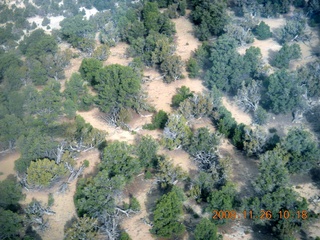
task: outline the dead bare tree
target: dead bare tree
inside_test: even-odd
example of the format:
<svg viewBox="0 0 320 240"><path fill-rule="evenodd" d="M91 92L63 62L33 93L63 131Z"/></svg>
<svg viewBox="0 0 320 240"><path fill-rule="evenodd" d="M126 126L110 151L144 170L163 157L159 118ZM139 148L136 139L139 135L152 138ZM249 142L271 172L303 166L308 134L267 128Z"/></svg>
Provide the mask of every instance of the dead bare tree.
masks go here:
<svg viewBox="0 0 320 240"><path fill-rule="evenodd" d="M49 208L42 207L39 201L33 200L27 207L25 210L25 212L27 215L29 224L36 226L39 230L43 231L48 228L48 221L46 220L44 220L43 215L52 215L56 213Z"/></svg>
<svg viewBox="0 0 320 240"><path fill-rule="evenodd" d="M259 82L253 80L247 87L243 81L241 87L238 91L237 95L235 99L238 105L246 111L251 111L255 112L258 108L259 103L261 98L260 89L261 89L260 84Z"/></svg>

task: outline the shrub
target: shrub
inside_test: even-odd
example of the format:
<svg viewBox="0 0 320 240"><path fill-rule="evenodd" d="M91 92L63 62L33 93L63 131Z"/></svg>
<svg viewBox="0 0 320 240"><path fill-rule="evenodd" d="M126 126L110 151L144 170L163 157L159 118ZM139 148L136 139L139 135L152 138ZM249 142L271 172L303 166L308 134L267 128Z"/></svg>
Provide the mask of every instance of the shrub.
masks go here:
<svg viewBox="0 0 320 240"><path fill-rule="evenodd" d="M257 39L260 40L265 40L271 37L272 35L271 30L270 32L270 27L263 21L253 29L253 32Z"/></svg>

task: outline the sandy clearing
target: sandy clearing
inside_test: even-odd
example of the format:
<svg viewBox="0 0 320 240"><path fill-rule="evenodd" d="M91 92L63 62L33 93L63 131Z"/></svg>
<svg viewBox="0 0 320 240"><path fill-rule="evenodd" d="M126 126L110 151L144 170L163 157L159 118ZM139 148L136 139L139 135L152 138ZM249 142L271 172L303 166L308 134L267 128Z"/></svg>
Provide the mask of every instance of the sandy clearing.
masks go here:
<svg viewBox="0 0 320 240"><path fill-rule="evenodd" d="M188 173L189 173L194 170L194 171L198 171L198 167L195 164L190 158L190 155L186 152L183 150L179 149L171 151L167 149L160 149L159 154L162 154L168 156L169 159L171 159L175 166L179 166L185 171Z"/></svg>
<svg viewBox="0 0 320 240"><path fill-rule="evenodd" d="M163 110L169 113L172 112L171 104L172 96L176 94L176 89L182 86L189 87L191 91L198 92L203 92L206 88L202 85L202 81L198 79L191 79L187 78L173 82L169 84L165 83L159 78L160 74L153 69L145 69L144 74L146 76L150 76L150 79L156 79L143 85L143 90L149 94L147 99L150 104L154 106L157 111Z"/></svg>
<svg viewBox="0 0 320 240"><path fill-rule="evenodd" d="M258 20L263 21L266 23L266 24L270 26L271 31L272 31L277 28L279 28L285 25L286 23L286 19L282 17L278 17L280 18L261 18Z"/></svg>
<svg viewBox="0 0 320 240"><path fill-rule="evenodd" d="M119 42L115 47L111 47L110 50L111 54L110 55L106 61L104 61L104 65L117 64L128 66L129 64L132 60L132 58L128 57L126 52L129 45L123 42Z"/></svg>
<svg viewBox="0 0 320 240"><path fill-rule="evenodd" d="M246 125L250 125L252 124L252 120L251 116L247 113L246 113L240 109L237 105L226 97L222 97L222 102L226 109L232 113L233 118L235 118L235 119L238 124L242 123Z"/></svg>
<svg viewBox="0 0 320 240"><path fill-rule="evenodd" d="M51 33L52 29L59 29L61 28L60 23L65 17L63 16L48 16L48 17L50 20L50 24L48 24L50 27L50 29L47 29L47 24L46 26L42 26L42 22L44 18L40 16L34 16L36 17L27 18L27 20L31 25L34 21L36 23L37 27L37 29L41 28L42 29L48 33Z"/></svg>
<svg viewBox="0 0 320 240"><path fill-rule="evenodd" d="M148 193L152 187L153 185L151 181L147 181L145 180L139 187L137 191L136 192L131 190L130 189L129 194L132 194L139 202L141 206L141 209L139 213L132 216L132 217L128 218L124 218L121 222L120 226L128 233L133 240L142 240L140 239L149 240L154 239L150 232L151 227L146 224L143 223L143 219L149 221L148 214L149 216L148 210L147 212L148 206Z"/></svg>
<svg viewBox="0 0 320 240"><path fill-rule="evenodd" d="M119 128L115 128L109 125L104 121L100 118L101 114L102 114L99 110L98 108L95 108L91 110L86 112L77 112L77 114L84 118L85 121L88 122L95 128L106 131L108 134L106 138L107 140L111 140L126 141L131 144L132 143L134 143L135 135L128 131L123 130Z"/></svg>
<svg viewBox="0 0 320 240"><path fill-rule="evenodd" d="M176 43L177 49L176 47L176 52L182 59L184 61L188 60L190 58L192 51L195 51L201 44L201 42L196 39L193 34L193 27L192 23L188 20L188 16L184 16L176 19L171 20L175 25L177 33L176 34Z"/></svg>
<svg viewBox="0 0 320 240"><path fill-rule="evenodd" d="M85 13L85 16L83 16L87 19L89 19L92 15L93 17L96 13L100 12L94 7L93 7L90 9L88 9L84 7L80 7L79 10L79 11L83 11L84 9Z"/></svg>
<svg viewBox="0 0 320 240"><path fill-rule="evenodd" d="M200 128L208 128L210 132L215 132L216 130L211 120L212 119L206 118L202 118L200 119L195 119L190 121L189 123L191 127L192 130L196 130Z"/></svg>
<svg viewBox="0 0 320 240"><path fill-rule="evenodd" d="M46 205L48 200L48 194L52 192L54 199L54 204L51 208L56 214L47 217L49 223L49 227L45 232L38 232L44 240L60 240L64 238L64 229L65 223L71 219L76 216L76 211L73 199L76 189L76 181L72 181L69 185L69 189L66 193L62 194L57 193L57 191L59 184L49 189L38 191L24 191L26 199L20 203L24 205L30 203L34 199L39 200L42 204ZM80 166L84 160L89 160L89 167L84 170L83 175L87 175L94 172L96 165L100 162L99 153L100 152L96 149L86 152L82 152L77 159L77 165Z"/></svg>
<svg viewBox="0 0 320 240"><path fill-rule="evenodd" d="M7 176L11 174L15 175L16 173L14 169L14 162L18 159L19 159L21 155L17 152L16 151L12 152L0 153L0 170L1 174L0 177L0 181L1 181L7 178Z"/></svg>

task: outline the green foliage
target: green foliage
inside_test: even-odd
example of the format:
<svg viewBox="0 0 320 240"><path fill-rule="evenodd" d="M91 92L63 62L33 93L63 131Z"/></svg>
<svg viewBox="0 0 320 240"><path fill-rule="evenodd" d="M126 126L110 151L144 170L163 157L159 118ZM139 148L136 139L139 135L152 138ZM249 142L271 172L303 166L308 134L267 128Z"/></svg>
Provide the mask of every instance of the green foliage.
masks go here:
<svg viewBox="0 0 320 240"><path fill-rule="evenodd" d="M253 185L256 192L259 196L263 196L263 195L277 191L279 189L287 187L289 182L289 176L288 171L285 165L288 160L288 154L279 146L272 150L273 151L268 151L262 155L260 157L259 174Z"/></svg>
<svg viewBox="0 0 320 240"><path fill-rule="evenodd" d="M272 60L271 63L272 66L279 68L289 68L289 64L291 60L297 59L301 57L301 50L299 45L295 43L295 44L290 45L284 44L282 48L276 54Z"/></svg>
<svg viewBox="0 0 320 240"><path fill-rule="evenodd" d="M154 166L157 158L156 156L158 148L158 143L150 136L142 136L141 139L138 140L138 143L136 149L137 155L140 161L141 165L141 166L146 168Z"/></svg>
<svg viewBox="0 0 320 240"><path fill-rule="evenodd" d="M180 103L184 101L186 99L193 96L193 95L189 88L185 86L180 87L182 88L177 88L176 91L177 92L172 98L172 106L175 107L179 107Z"/></svg>
<svg viewBox="0 0 320 240"><path fill-rule="evenodd" d="M163 140L164 144L167 148L171 150L179 148L189 144L190 138L192 133L188 125L187 126L187 121L182 115L176 114L171 114L169 117L163 132Z"/></svg>
<svg viewBox="0 0 320 240"><path fill-rule="evenodd" d="M51 207L53 206L54 202L54 198L52 193L49 193L48 196L48 206Z"/></svg>
<svg viewBox="0 0 320 240"><path fill-rule="evenodd" d="M42 26L46 26L50 24L50 19L46 17L45 17L42 22L41 24Z"/></svg>
<svg viewBox="0 0 320 240"><path fill-rule="evenodd" d="M0 193L1 191L0 200L0 208L9 209L18 205L20 200L23 200L25 196L22 192L22 188L20 184L18 183L16 178L12 176L13 177L9 176L8 178L0 182Z"/></svg>
<svg viewBox="0 0 320 240"><path fill-rule="evenodd" d="M120 240L131 240L130 236L129 235L129 234L124 231L122 231L120 235Z"/></svg>
<svg viewBox="0 0 320 240"><path fill-rule="evenodd" d="M180 166L174 166L173 162L165 158L160 157L158 160L158 172L156 176L159 183L162 188L167 188L176 184L178 181L185 180L187 176L186 172L184 172Z"/></svg>
<svg viewBox="0 0 320 240"><path fill-rule="evenodd" d="M137 96L140 92L140 80L137 74L133 70L132 68L115 64L104 67L97 72L95 80L98 84L93 86L98 92L97 103L102 111L107 112L115 108L138 108L138 103L136 99Z"/></svg>
<svg viewBox="0 0 320 240"><path fill-rule="evenodd" d="M139 202L135 197L131 197L130 200L130 206L129 208L134 211L139 211L141 210L141 206Z"/></svg>
<svg viewBox="0 0 320 240"><path fill-rule="evenodd" d="M166 112L162 110L161 110L155 114L152 119L152 123L151 124L147 124L142 127L145 129L153 130L158 129L164 129L165 126L168 120L168 116Z"/></svg>
<svg viewBox="0 0 320 240"><path fill-rule="evenodd" d="M76 193L74 198L75 200L75 205L77 209L79 216L84 216L84 214L88 214L91 217L99 217L103 213L107 213L112 214L116 205L114 196L124 187L125 179L121 174L111 178L110 179L108 170L102 170L93 178L87 178L79 180Z"/></svg>
<svg viewBox="0 0 320 240"><path fill-rule="evenodd" d="M268 79L267 96L268 101L269 99L269 106L271 110L275 113L286 113L291 111L301 103L301 97L304 92L304 90L300 85L296 76L284 70L280 70L270 75Z"/></svg>
<svg viewBox="0 0 320 240"><path fill-rule="evenodd" d="M89 161L88 160L84 160L84 162L83 163L86 168L90 167L89 166Z"/></svg>
<svg viewBox="0 0 320 240"><path fill-rule="evenodd" d="M161 197L157 203L155 209L153 213L153 220L154 224L151 230L151 232L157 236L162 237L176 237L182 235L185 230L184 226L179 220L183 212L182 209L183 204L181 200L174 189Z"/></svg>
<svg viewBox="0 0 320 240"><path fill-rule="evenodd" d="M299 38L303 38L305 34L304 32L306 28L306 21L303 15L301 14L295 14L290 18L288 19L285 25L281 28L275 30L274 33L277 39L281 44L290 42L294 39Z"/></svg>
<svg viewBox="0 0 320 240"><path fill-rule="evenodd" d="M10 150L14 147L17 140L23 131L24 130L24 126L23 122L19 118L14 115L10 114L11 115L8 114L3 117L5 118L0 119L0 142L2 142L8 144Z"/></svg>
<svg viewBox="0 0 320 240"><path fill-rule="evenodd" d="M88 88L86 84L78 73L73 73L69 81L67 81L65 85L66 85L65 89L63 93L67 100L71 100L74 104L75 105L77 110L89 110L89 109L93 102L93 98L88 92Z"/></svg>
<svg viewBox="0 0 320 240"><path fill-rule="evenodd" d="M83 79L91 83L92 85L97 84L95 77L97 73L102 67L103 66L102 62L96 59L92 58L86 58L84 59L83 59L79 69L79 71Z"/></svg>
<svg viewBox="0 0 320 240"><path fill-rule="evenodd" d="M249 127L244 127L244 137L243 148L247 155L249 156L258 155L264 152L266 146L267 140L267 133L260 127L254 128L256 129L252 129Z"/></svg>
<svg viewBox="0 0 320 240"><path fill-rule="evenodd" d="M219 132L223 134L227 137L229 137L233 136L234 132L235 127L236 129L237 124L235 120L232 116L232 115L225 107L221 106L222 107L219 107L217 112L215 116L214 117L214 121L217 125Z"/></svg>
<svg viewBox="0 0 320 240"><path fill-rule="evenodd" d="M207 200L209 204L209 206L207 209L208 212L212 212L213 210L228 209L234 209L236 205L236 193L235 186L229 182L219 190L213 191L209 196ZM222 223L223 223L227 220L224 219L216 219L218 220L214 220L217 224Z"/></svg>
<svg viewBox="0 0 320 240"><path fill-rule="evenodd" d="M53 139L45 134L44 134L42 130L38 128L34 128L25 133L26 134L21 135L17 143L18 148L21 153L21 158L15 161L15 169L20 173L26 172L32 160L39 159L47 157L54 157L53 152L56 151L57 143L53 141Z"/></svg>
<svg viewBox="0 0 320 240"><path fill-rule="evenodd" d="M319 152L318 145L311 133L303 129L293 128L288 133L286 137L282 143L283 148L288 151L289 155L289 159L286 165L291 173L303 172L307 171L316 166L319 159Z"/></svg>
<svg viewBox="0 0 320 240"><path fill-rule="evenodd" d="M97 232L98 228L96 219L85 216L83 216L74 221L71 226L67 229L65 231L65 235L64 240L83 239L92 240L97 239Z"/></svg>
<svg viewBox="0 0 320 240"><path fill-rule="evenodd" d="M191 18L193 22L196 26L195 31L196 31L196 35L201 41L206 40L212 35L220 35L223 31L224 26L227 24L228 19L226 9L227 11L227 5L225 1L217 0L213 1L203 0L198 1L192 1L192 5L194 9L191 14Z"/></svg>
<svg viewBox="0 0 320 240"><path fill-rule="evenodd" d="M299 69L298 70L298 77L303 84L305 84L308 91L308 96L313 97L319 97L320 95L320 83L318 80L320 77L320 71L318 71L318 70L320 66L320 60L315 60L317 61L307 63L306 65Z"/></svg>
<svg viewBox="0 0 320 240"><path fill-rule="evenodd" d="M265 40L271 37L272 35L272 33L271 33L269 25L268 25L263 21L261 21L259 25L258 25L253 29L253 33L255 34L257 39L260 40Z"/></svg>
<svg viewBox="0 0 320 240"><path fill-rule="evenodd" d="M45 158L40 160L32 161L29 166L27 170L27 180L30 185L33 185L39 187L47 187L57 178L62 176L66 174L67 172L63 164L59 165L55 163L55 161Z"/></svg>
<svg viewBox="0 0 320 240"><path fill-rule="evenodd" d="M94 58L100 61L106 61L108 58L110 54L110 48L105 44L100 46L93 52L93 58Z"/></svg>
<svg viewBox="0 0 320 240"><path fill-rule="evenodd" d="M244 132L245 125L241 123L242 124L237 125L234 131L234 132L232 139L232 143L238 148L236 149L242 150L244 146L243 141L244 143L244 139L245 131Z"/></svg>
<svg viewBox="0 0 320 240"><path fill-rule="evenodd" d="M0 236L1 239L20 239L19 237L19 233L22 227L22 217L15 213L9 210L5 210L1 208L0 209L0 217L1 215L0 222L0 227L1 231Z"/></svg>
<svg viewBox="0 0 320 240"><path fill-rule="evenodd" d="M200 222L197 225L195 229L194 234L195 240L216 240L220 239L220 238L217 232L217 228L215 224L208 219L206 218L202 218Z"/></svg>
<svg viewBox="0 0 320 240"><path fill-rule="evenodd" d="M23 54L27 55L26 56L38 59L43 55L56 53L58 49L58 46L53 36L46 34L45 33L42 29L37 29L31 33L29 37L25 38L24 39L20 44L19 47Z"/></svg>
<svg viewBox="0 0 320 240"><path fill-rule="evenodd" d="M162 62L160 66L161 73L164 75L164 82L168 83L181 79L182 75L182 68L183 64L180 56L176 55L170 55L172 56L167 56Z"/></svg>
<svg viewBox="0 0 320 240"><path fill-rule="evenodd" d="M62 38L68 42L74 47L78 48L83 51L92 53L94 48L94 28L90 21L84 19L82 15L78 15L73 17L67 18L60 22Z"/></svg>
<svg viewBox="0 0 320 240"><path fill-rule="evenodd" d="M254 113L253 119L255 123L260 124L258 125L263 125L267 123L268 119L268 114L266 110L260 106L259 105L257 109Z"/></svg>
<svg viewBox="0 0 320 240"><path fill-rule="evenodd" d="M204 117L210 116L211 113L213 109L214 108L212 95L211 95L207 93L203 93L201 94L193 94L193 96L186 99L181 103L178 109L178 113L182 115L188 120L194 119L198 119Z"/></svg>
<svg viewBox="0 0 320 240"><path fill-rule="evenodd" d="M125 143L126 142L120 142L116 141L107 145L103 152L101 160L100 169L105 169L108 173L109 177L113 177L121 174L123 176L128 180L130 180L137 174L141 171L141 165L138 158L131 156L134 150L132 146Z"/></svg>
<svg viewBox="0 0 320 240"><path fill-rule="evenodd" d="M189 154L193 156L194 156L201 152L203 153L206 152L214 152L216 151L216 147L219 145L220 141L220 136L215 133L210 133L209 129L207 128L200 128L196 130L191 139L190 143L186 148Z"/></svg>
<svg viewBox="0 0 320 240"><path fill-rule="evenodd" d="M186 70L190 73L187 75L191 78L195 78L198 77L200 69L200 67L196 59L192 57L190 57L186 64Z"/></svg>
<svg viewBox="0 0 320 240"><path fill-rule="evenodd" d="M206 85L210 88L216 86L220 90L230 92L234 94L240 87L242 82L248 83L253 73L257 69L253 69L258 65L256 59L251 57L246 59L245 57L240 55L236 50L237 44L235 40L224 35L220 37L215 41L209 51L208 62L208 70L205 74L204 80ZM259 57L259 55L255 54L249 54L254 56ZM250 59L255 61L247 61ZM252 51L250 49L249 53Z"/></svg>

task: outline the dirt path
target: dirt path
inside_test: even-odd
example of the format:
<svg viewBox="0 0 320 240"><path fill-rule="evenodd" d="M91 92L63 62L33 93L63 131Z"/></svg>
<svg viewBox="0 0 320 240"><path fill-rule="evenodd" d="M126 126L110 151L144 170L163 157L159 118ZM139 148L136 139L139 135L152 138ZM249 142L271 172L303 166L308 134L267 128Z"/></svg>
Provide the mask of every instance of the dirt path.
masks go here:
<svg viewBox="0 0 320 240"><path fill-rule="evenodd" d="M15 175L16 173L14 170L14 162L18 159L20 158L20 153L16 152L6 152L0 154L0 181L2 181L7 178L7 176L11 174Z"/></svg>
<svg viewBox="0 0 320 240"><path fill-rule="evenodd" d="M132 58L127 57L126 51L129 46L129 45L123 42L119 42L115 47L111 47L110 50L111 54L110 55L106 61L104 61L104 65L117 64L128 66L128 65L132 60Z"/></svg>
<svg viewBox="0 0 320 240"><path fill-rule="evenodd" d="M246 125L250 125L252 124L252 120L251 116L240 109L236 104L226 97L222 97L222 103L226 108L227 110L231 112L233 117L236 121L238 124L242 123Z"/></svg>
<svg viewBox="0 0 320 240"><path fill-rule="evenodd" d="M148 212L149 207L148 204L148 193L152 186L152 180L144 180L140 176L135 182L128 187L125 193L127 196L132 195L139 201L141 208L140 213L136 214L129 218L124 218L120 224L122 228L128 233L133 240L141 240L139 239L149 240L154 239L150 232L151 227L143 222L143 219L149 221ZM128 203L128 197L126 201Z"/></svg>

